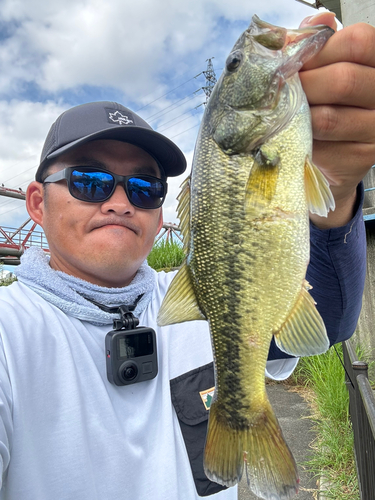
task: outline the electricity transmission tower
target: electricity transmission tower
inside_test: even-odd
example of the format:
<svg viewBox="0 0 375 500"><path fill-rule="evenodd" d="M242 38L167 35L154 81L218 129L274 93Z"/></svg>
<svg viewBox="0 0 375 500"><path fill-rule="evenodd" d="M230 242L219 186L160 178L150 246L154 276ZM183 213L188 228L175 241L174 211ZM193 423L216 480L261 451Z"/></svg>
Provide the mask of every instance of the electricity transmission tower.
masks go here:
<svg viewBox="0 0 375 500"><path fill-rule="evenodd" d="M206 85L201 89L205 92L206 96L206 100L204 104L206 105L207 104L210 97L213 89L217 81L216 76L212 62L213 57L207 60L207 69L202 73L205 75L206 81Z"/></svg>

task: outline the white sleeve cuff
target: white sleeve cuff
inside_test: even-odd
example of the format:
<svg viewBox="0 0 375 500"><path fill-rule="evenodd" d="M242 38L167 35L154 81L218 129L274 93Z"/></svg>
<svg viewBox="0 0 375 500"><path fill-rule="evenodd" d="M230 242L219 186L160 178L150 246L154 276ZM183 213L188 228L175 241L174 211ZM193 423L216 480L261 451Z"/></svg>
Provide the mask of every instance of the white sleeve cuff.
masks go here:
<svg viewBox="0 0 375 500"><path fill-rule="evenodd" d="M266 377L275 380L283 380L287 378L292 374L298 363L299 358L287 358L285 359L279 359L267 361L265 373Z"/></svg>

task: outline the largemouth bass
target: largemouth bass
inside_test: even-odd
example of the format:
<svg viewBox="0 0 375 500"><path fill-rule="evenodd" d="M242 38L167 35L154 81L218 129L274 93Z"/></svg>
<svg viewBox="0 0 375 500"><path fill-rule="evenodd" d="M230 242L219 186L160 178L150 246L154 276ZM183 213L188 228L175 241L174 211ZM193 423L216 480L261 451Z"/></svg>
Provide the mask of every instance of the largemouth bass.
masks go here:
<svg viewBox="0 0 375 500"><path fill-rule="evenodd" d="M324 25L300 30L289 30L271 25L254 16L249 28L241 35L227 59L224 71L216 85L206 107L196 145L191 176L183 183L178 209L186 254L185 262L172 282L159 313L159 325L202 319L209 321L214 356L216 387L210 413L204 460L205 474L212 480L227 486L236 484L246 469L249 485L255 494L264 499L290 499L298 490L298 475L294 459L283 437L265 391L265 366L272 336L280 349L297 357L323 353L330 347L324 324L308 291L310 287L305 279L309 256L309 210L324 217L335 205L327 180L312 163L312 133L309 107L297 72L309 58L318 52L334 31Z"/></svg>

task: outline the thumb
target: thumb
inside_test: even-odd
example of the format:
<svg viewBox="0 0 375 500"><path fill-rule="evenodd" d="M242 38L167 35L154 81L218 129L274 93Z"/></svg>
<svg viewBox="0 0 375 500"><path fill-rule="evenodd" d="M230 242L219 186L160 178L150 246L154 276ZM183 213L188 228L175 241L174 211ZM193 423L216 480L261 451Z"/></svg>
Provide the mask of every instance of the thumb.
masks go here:
<svg viewBox="0 0 375 500"><path fill-rule="evenodd" d="M321 13L305 18L300 24L299 28L303 28L313 26L320 25L324 25L328 26L337 31L337 25L336 21L335 14L331 12L321 12Z"/></svg>

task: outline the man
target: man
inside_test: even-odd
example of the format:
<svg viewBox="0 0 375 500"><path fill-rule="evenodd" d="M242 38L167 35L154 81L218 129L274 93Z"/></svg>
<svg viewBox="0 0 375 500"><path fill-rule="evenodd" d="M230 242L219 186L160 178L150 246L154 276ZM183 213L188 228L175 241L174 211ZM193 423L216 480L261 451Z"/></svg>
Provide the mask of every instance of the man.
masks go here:
<svg viewBox="0 0 375 500"><path fill-rule="evenodd" d="M201 465L201 448L208 413L199 394L213 386L212 357L208 327L203 321L157 328L156 316L173 274L155 273L144 263L162 223L161 206L166 193L165 178L181 174L185 168L185 159L177 147L166 138L155 132L136 114L116 103L91 103L70 109L58 118L47 136L36 178L27 190L27 208L32 218L42 226L48 239L51 256L49 262L40 251L27 251L17 272L19 281L0 291L1 314L0 319L0 453L3 481L0 498L11 500L88 500L125 499L190 500L202 495L212 495L219 499L236 499L236 487L225 490L205 479ZM314 218L312 229L312 253L308 276L332 343L344 340L353 333L360 309L365 269L365 245L361 206L364 191L359 182L375 160L374 107L375 60L369 38L375 39L374 28L361 26L346 29L333 37L322 52L302 74L302 80L313 109L314 130L317 141L314 147L315 160L330 180L338 209L325 220ZM159 370L157 376L145 382L121 386L110 383L107 378L105 338L118 314L119 305L134 306L133 315L144 325L156 330ZM279 379L287 377L296 365L296 359L285 357L273 344L267 369L270 376ZM356 93L346 96L341 83L330 77L342 63L358 83ZM329 18L311 20L311 24L334 23ZM366 33L366 44L361 38L363 29ZM338 124L333 117L341 116Z"/></svg>

